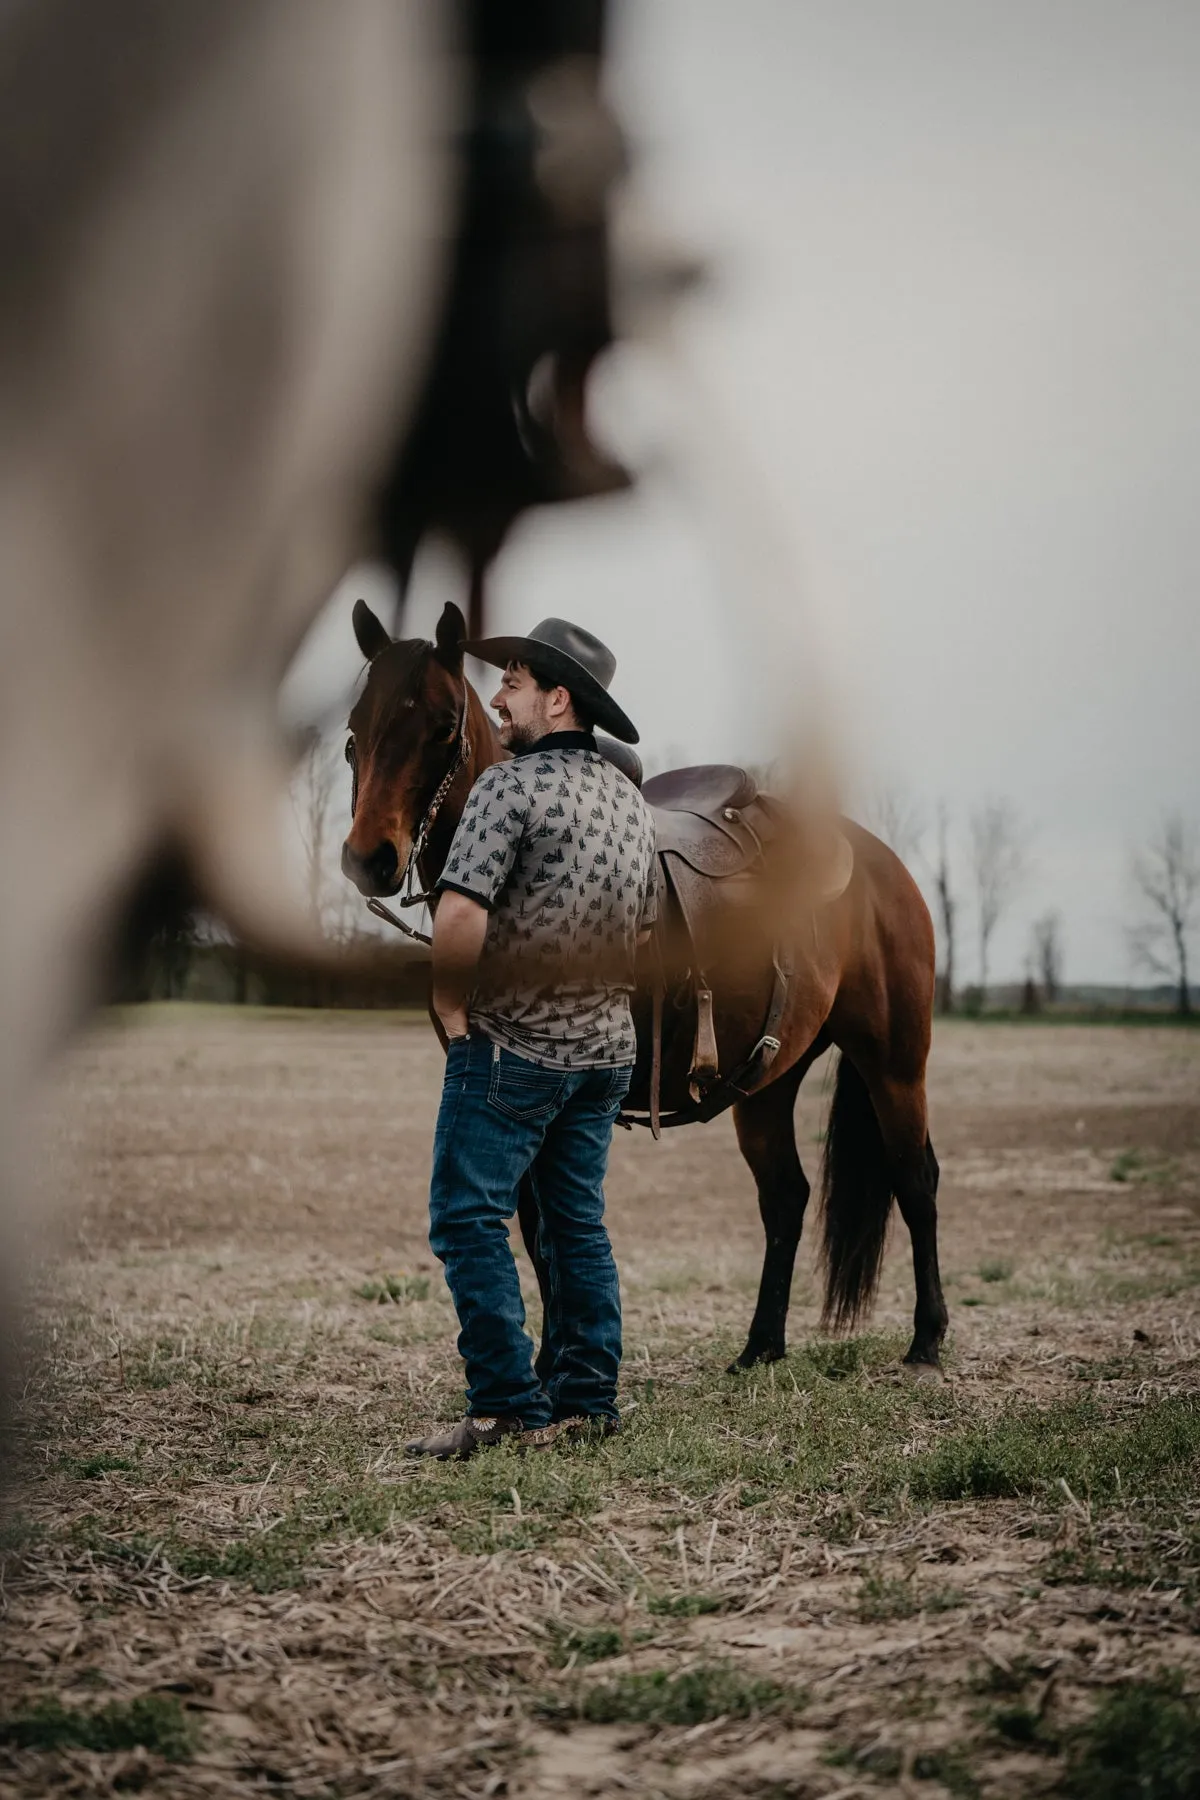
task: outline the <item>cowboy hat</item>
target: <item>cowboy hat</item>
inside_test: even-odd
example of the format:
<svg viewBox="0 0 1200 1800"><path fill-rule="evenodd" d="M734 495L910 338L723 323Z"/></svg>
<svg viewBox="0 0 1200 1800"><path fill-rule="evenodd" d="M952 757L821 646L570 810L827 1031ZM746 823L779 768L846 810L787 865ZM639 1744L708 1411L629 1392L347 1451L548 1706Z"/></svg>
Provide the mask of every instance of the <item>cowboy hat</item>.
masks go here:
<svg viewBox="0 0 1200 1800"><path fill-rule="evenodd" d="M629 744L638 743L638 730L607 692L617 664L612 652L595 636L568 621L550 617L537 625L527 637L505 636L465 642L462 649L482 660L502 668L514 662L526 665L537 674L567 688L591 717L613 736Z"/></svg>

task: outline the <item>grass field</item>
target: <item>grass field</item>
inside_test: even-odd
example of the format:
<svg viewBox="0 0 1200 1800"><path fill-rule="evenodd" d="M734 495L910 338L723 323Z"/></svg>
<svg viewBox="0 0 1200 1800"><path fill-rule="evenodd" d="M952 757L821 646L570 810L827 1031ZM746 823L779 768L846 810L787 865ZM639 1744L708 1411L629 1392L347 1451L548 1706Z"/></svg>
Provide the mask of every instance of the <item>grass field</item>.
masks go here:
<svg viewBox="0 0 1200 1800"><path fill-rule="evenodd" d="M813 1232L801 1249L787 1361L733 1379L721 1373L749 1323L761 1251L760 1225L728 1119L653 1143L617 1134L608 1193L626 1303L625 1431L606 1445L521 1457L502 1449L463 1467L405 1466L404 1437L462 1409L451 1311L425 1241L425 1182L441 1059L427 1026L384 1017L152 1009L117 1017L73 1056L50 1111L48 1184L69 1197L39 1276L19 1429L22 1487L5 1524L0 1689L0 1794L411 1796L1032 1796L1180 1800L1200 1794L1200 1035L1161 1029L949 1025L939 1032L930 1076L951 1336L944 1384L913 1384L900 1369L912 1299L904 1230L895 1228L870 1333L837 1343L818 1337ZM818 1065L800 1104L801 1154L816 1173L825 1071Z"/></svg>

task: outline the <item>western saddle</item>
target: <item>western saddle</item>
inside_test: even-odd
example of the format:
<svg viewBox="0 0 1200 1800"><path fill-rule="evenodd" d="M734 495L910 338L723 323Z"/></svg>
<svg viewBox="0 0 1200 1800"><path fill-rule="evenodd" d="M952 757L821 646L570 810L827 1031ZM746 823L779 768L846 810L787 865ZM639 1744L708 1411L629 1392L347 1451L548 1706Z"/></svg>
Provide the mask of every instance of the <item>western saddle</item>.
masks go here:
<svg viewBox="0 0 1200 1800"><path fill-rule="evenodd" d="M704 964L707 921L733 897L721 891L740 878L761 873L766 850L778 833L781 808L763 794L748 771L732 765L712 764L669 771L645 783L642 791L655 816L659 914L650 945L651 991L651 1051L647 1116L628 1113L628 1122L647 1125L656 1139L664 1127L711 1119L761 1083L780 1048L779 1029L785 1009L792 969L787 947L777 946L773 958L773 987L762 1029L750 1052L722 1079L714 1020L712 987ZM675 989L676 1005L696 1013L688 1086L689 1103L664 1116L662 1110L664 1004L669 987Z"/></svg>
<svg viewBox="0 0 1200 1800"><path fill-rule="evenodd" d="M713 922L724 914L727 944L738 898L752 902L772 848L787 830L788 812L781 802L762 792L748 770L728 764L699 765L665 772L643 783L640 759L626 746L601 737L599 750L639 786L653 813L656 830L658 916L649 948L651 1031L648 1107L623 1112L620 1123L648 1126L656 1138L665 1127L710 1120L762 1085L781 1046L780 1032L794 969L791 943L777 940L771 950L772 987L758 1038L728 1074L721 1076L713 1010L713 991L705 968L706 942L711 945ZM670 989L677 1009L695 1014L687 1104L666 1115L662 1113L664 1002ZM836 833L830 861L814 897L818 904L836 899L850 883L854 856L848 839Z"/></svg>

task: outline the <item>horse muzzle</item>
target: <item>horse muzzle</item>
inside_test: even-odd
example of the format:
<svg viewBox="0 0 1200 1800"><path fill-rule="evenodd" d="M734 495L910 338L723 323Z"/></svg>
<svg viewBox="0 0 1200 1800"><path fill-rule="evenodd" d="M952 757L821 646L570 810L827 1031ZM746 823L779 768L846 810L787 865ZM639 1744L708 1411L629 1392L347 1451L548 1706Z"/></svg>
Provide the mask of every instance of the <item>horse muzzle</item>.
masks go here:
<svg viewBox="0 0 1200 1800"><path fill-rule="evenodd" d="M348 838L343 845L341 859L342 872L365 897L385 897L393 895L398 891L401 867L399 856L395 846L390 840L384 839L368 853L359 852Z"/></svg>

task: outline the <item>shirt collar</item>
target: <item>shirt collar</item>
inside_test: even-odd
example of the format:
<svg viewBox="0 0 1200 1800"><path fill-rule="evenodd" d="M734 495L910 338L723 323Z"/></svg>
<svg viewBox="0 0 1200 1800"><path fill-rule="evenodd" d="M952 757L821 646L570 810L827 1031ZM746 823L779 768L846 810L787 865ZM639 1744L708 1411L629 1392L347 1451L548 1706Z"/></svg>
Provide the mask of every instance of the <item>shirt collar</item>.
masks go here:
<svg viewBox="0 0 1200 1800"><path fill-rule="evenodd" d="M563 730L549 733L545 735L533 745L515 753L519 756L555 750L566 750L581 749L595 751L597 747L594 734L590 731L574 730Z"/></svg>

